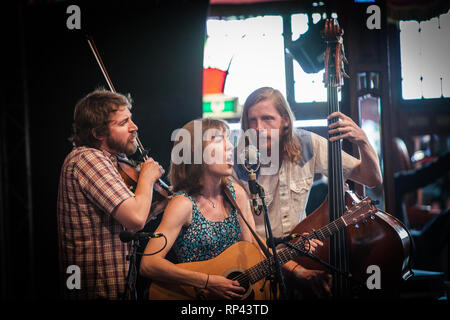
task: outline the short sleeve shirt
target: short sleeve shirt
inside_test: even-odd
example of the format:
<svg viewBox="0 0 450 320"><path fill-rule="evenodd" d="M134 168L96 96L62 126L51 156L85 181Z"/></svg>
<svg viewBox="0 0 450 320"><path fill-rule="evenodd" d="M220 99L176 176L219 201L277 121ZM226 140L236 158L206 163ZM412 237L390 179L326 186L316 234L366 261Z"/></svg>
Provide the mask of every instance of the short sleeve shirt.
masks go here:
<svg viewBox="0 0 450 320"><path fill-rule="evenodd" d="M185 262L202 261L212 259L220 254L233 244L239 241L241 234L241 229L237 211L234 207L231 208L228 216L223 221L210 221L203 215L193 197L184 192L179 192L174 195L184 194L193 203L192 212L192 220L189 226L182 229L174 244L173 248L177 257L178 263ZM231 182L227 182L227 187L230 191L234 199L236 199L235 191Z"/></svg>
<svg viewBox="0 0 450 320"><path fill-rule="evenodd" d="M128 264L126 258L128 251L128 246L120 241L119 234L124 228L113 216L114 209L124 201L135 195L127 188L118 171L116 157L105 151L86 147L77 147L72 150L65 159L61 171L58 194L57 208L58 233L61 273L63 277L64 293L67 299L118 299L125 289L125 282L128 272ZM73 270L74 266L78 268L80 276L80 288L76 287L75 278L67 280L70 274L67 270Z"/></svg>
<svg viewBox="0 0 450 320"><path fill-rule="evenodd" d="M324 138L314 133L299 128L296 133L300 141L302 160L300 164L296 164L288 161L283 161L275 174L268 175L258 174L257 179L258 183L264 188L266 204L268 205L270 222L273 234L276 238L288 235L298 223L306 217L305 209L310 190L314 181L314 174L317 173L328 175L328 141ZM239 164L234 164L233 177L249 194L248 183L248 175L246 170ZM352 171L358 163L357 159L342 151L343 176L345 180L349 177ZM264 214L258 215L254 215L256 230L262 237L266 236L264 220Z"/></svg>

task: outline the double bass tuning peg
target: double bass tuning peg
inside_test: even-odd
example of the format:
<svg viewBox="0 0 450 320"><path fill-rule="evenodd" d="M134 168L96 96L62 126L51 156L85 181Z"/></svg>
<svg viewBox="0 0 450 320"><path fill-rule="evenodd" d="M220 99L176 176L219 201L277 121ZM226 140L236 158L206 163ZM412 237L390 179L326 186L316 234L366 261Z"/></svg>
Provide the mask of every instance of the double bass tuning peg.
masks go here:
<svg viewBox="0 0 450 320"><path fill-rule="evenodd" d="M340 43L341 57L344 63L348 64L348 61L345 55L344 44L342 43Z"/></svg>
<svg viewBox="0 0 450 320"><path fill-rule="evenodd" d="M342 76L349 79L350 77L346 72L346 71L343 64L342 65L341 70Z"/></svg>
<svg viewBox="0 0 450 320"><path fill-rule="evenodd" d="M342 76L346 78L350 78L350 76L346 73L345 69L344 64L348 64L348 61L345 55L344 46L344 44L342 43L340 43L340 50L341 66L341 70Z"/></svg>
<svg viewBox="0 0 450 320"><path fill-rule="evenodd" d="M343 67L342 67L341 71L343 76L346 78L350 78L350 77L345 71Z"/></svg>
<svg viewBox="0 0 450 320"><path fill-rule="evenodd" d="M343 63L348 64L348 61L344 53L342 53L342 59Z"/></svg>

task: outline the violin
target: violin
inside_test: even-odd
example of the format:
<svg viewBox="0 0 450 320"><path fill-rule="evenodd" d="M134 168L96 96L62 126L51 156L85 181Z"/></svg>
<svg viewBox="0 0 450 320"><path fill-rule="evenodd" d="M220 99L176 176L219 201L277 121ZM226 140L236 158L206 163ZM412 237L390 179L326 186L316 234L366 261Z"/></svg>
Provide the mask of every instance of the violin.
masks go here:
<svg viewBox="0 0 450 320"><path fill-rule="evenodd" d="M140 171L140 166L127 158L119 155L115 155L118 161L118 170L125 183L132 192L134 192L136 188ZM154 184L153 189L157 192L153 194L152 203L152 210L155 203L163 200L174 194L173 192L167 184L162 179L158 179ZM111 91L112 92L116 93L116 91L101 59L92 37L87 36L87 41L92 52L100 68ZM136 146L141 156L143 163L148 159L148 152L143 146L137 135L136 137Z"/></svg>
<svg viewBox="0 0 450 320"><path fill-rule="evenodd" d="M139 177L140 169L140 165L133 161L120 155L116 155L118 162L118 171L128 188L134 193L136 188ZM173 192L167 184L163 180L159 179L154 183L153 189L156 191L153 195L151 209L151 212L157 203L166 199L173 195Z"/></svg>

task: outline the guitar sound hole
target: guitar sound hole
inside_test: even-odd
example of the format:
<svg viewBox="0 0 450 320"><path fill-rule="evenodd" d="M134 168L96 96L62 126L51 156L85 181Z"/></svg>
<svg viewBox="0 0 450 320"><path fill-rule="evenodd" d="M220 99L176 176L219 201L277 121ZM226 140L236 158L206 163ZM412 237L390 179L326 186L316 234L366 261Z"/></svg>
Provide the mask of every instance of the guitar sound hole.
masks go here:
<svg viewBox="0 0 450 320"><path fill-rule="evenodd" d="M242 287L244 287L246 291L249 289L250 285L248 279L247 279L244 277L242 272L240 272L236 271L231 273L226 277L229 279L238 281Z"/></svg>
<svg viewBox="0 0 450 320"><path fill-rule="evenodd" d="M254 298L254 294L253 289L249 294L250 284L248 278L244 277L243 273L242 272L234 271L227 276L227 278L233 280L237 280L244 289L245 289L245 293L243 293L244 299L245 300L253 300Z"/></svg>

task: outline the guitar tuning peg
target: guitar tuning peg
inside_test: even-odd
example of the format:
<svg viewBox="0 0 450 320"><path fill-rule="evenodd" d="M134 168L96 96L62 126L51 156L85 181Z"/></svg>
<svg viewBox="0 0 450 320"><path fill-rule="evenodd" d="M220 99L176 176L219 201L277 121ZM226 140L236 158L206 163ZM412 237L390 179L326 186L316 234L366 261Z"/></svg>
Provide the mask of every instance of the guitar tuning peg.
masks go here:
<svg viewBox="0 0 450 320"><path fill-rule="evenodd" d="M367 221L365 214L361 214L360 216L360 220L361 220L364 225Z"/></svg>

